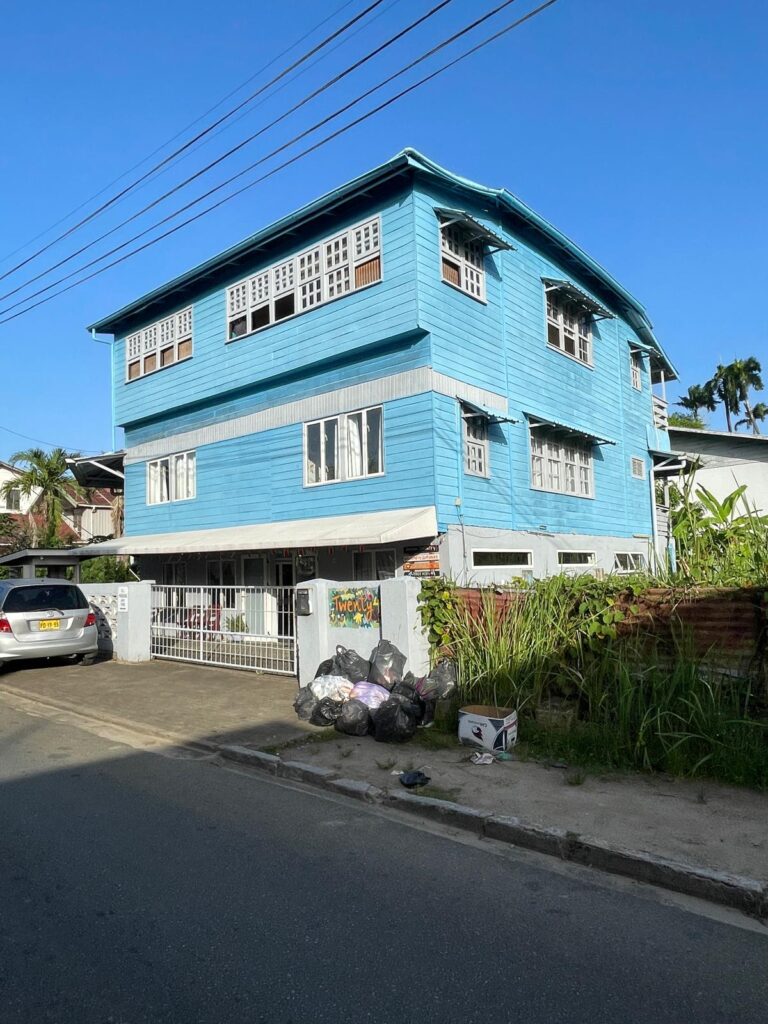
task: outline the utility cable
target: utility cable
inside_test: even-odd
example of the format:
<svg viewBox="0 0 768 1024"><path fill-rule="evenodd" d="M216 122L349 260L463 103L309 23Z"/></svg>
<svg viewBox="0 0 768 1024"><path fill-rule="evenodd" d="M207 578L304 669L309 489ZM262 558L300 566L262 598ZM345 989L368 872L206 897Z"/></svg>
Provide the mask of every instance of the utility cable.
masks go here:
<svg viewBox="0 0 768 1024"><path fill-rule="evenodd" d="M0 301L4 301L77 257L141 216L215 167L241 150L246 146L281 122L403 38L452 2L454 0L440 0L435 6L320 86L254 133L242 140L218 157L116 225L47 268L0 296ZM47 287L55 286L64 278ZM6 308L15 308L19 303ZM130 244L133 239L122 244ZM0 315L8 310L0 310ZM21 301L27 301L31 296Z"/></svg>
<svg viewBox="0 0 768 1024"><path fill-rule="evenodd" d="M369 119L435 78L459 64L485 47L533 18L555 4L559 0L546 1L426 76L402 90L361 116L349 122L251 182L153 239L75 282L11 315L0 320L1 325L21 316L35 308L94 278L156 244L264 181ZM515 0L508 0L503 6L507 6ZM289 141L281 150L293 143ZM87 268L83 267L77 273Z"/></svg>
<svg viewBox="0 0 768 1024"><path fill-rule="evenodd" d="M151 168L74 225L9 270L0 275L0 281L14 273L106 210L148 177L172 160L247 105L256 97L268 89L321 50L376 8L382 4L385 0L373 0L368 6L280 72L267 83L251 94Z"/></svg>

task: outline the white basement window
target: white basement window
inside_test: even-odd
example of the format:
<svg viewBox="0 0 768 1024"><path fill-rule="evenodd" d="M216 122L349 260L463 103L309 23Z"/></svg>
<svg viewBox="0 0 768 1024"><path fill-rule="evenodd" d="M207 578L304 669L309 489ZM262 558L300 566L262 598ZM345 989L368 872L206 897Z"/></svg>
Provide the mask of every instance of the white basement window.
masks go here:
<svg viewBox="0 0 768 1024"><path fill-rule="evenodd" d="M564 441L556 434L538 426L530 431L531 459L531 486L535 489L555 492L588 498L594 496L593 471L593 459L591 446L571 440Z"/></svg>
<svg viewBox="0 0 768 1024"><path fill-rule="evenodd" d="M383 420L382 407L378 406L305 424L304 438L305 484L310 486L344 480L350 480L381 475L383 471Z"/></svg>
<svg viewBox="0 0 768 1024"><path fill-rule="evenodd" d="M561 551L558 552L558 564L561 566L590 566L595 564L595 553L587 551Z"/></svg>
<svg viewBox="0 0 768 1024"><path fill-rule="evenodd" d="M644 554L637 552L617 552L614 556L614 571L621 574L644 571L646 565L646 560Z"/></svg>
<svg viewBox="0 0 768 1024"><path fill-rule="evenodd" d="M546 292L547 314L547 342L549 346L558 350L586 365L592 366L592 319L590 314L555 288L549 288Z"/></svg>
<svg viewBox="0 0 768 1024"><path fill-rule="evenodd" d="M129 382L192 357L193 312L190 306L127 337L125 342L126 356L126 380Z"/></svg>
<svg viewBox="0 0 768 1024"><path fill-rule="evenodd" d="M463 415L464 447L464 464L466 473L487 478L490 474L489 457L488 422L486 417L469 414L465 411Z"/></svg>
<svg viewBox="0 0 768 1024"><path fill-rule="evenodd" d="M257 274L233 285L226 290L227 341L235 340L381 280L381 236L380 219L376 217L329 238L307 250L262 270Z"/></svg>
<svg viewBox="0 0 768 1024"><path fill-rule="evenodd" d="M638 479L645 479L645 463L642 458L632 457L631 460L631 469L632 477Z"/></svg>
<svg viewBox="0 0 768 1024"><path fill-rule="evenodd" d="M472 553L474 568L482 568L507 567L514 568L531 568L533 564L532 551L502 549L474 549Z"/></svg>
<svg viewBox="0 0 768 1024"><path fill-rule="evenodd" d="M150 461L147 466L147 504L151 505L193 499L196 494L196 451L189 451Z"/></svg>

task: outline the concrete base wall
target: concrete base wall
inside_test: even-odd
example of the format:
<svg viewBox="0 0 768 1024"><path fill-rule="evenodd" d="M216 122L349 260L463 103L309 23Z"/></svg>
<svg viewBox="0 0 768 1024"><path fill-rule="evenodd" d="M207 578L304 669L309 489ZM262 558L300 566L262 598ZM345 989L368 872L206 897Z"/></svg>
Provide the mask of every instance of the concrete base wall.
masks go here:
<svg viewBox="0 0 768 1024"><path fill-rule="evenodd" d="M150 661L151 609L151 582L131 582L126 583L105 583L81 584L80 587L96 614L99 637L99 652L113 656L117 660L131 662Z"/></svg>

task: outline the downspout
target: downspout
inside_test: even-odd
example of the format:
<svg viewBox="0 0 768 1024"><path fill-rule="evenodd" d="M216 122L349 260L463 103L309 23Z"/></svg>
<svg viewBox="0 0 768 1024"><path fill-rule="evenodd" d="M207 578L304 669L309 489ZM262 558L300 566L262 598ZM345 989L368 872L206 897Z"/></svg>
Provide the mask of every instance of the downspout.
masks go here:
<svg viewBox="0 0 768 1024"><path fill-rule="evenodd" d="M110 350L110 395L111 435L112 440L111 445L113 453L116 449L115 403L114 366L114 339L111 343L102 341L96 337L96 329L91 327L91 332L92 340L98 343L105 344L109 344Z"/></svg>

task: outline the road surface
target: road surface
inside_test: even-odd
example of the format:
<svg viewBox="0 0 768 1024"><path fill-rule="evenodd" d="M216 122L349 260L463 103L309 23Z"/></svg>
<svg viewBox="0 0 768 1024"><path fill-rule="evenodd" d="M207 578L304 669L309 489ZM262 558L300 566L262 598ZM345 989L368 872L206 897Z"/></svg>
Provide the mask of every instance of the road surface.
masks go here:
<svg viewBox="0 0 768 1024"><path fill-rule="evenodd" d="M209 759L160 756L48 718L32 716L0 703L0 1018L4 1024L339 1024L464 1024L519 1021L525 1024L716 1024L764 1024L768 1005L768 929L733 914L480 840L422 828L374 809L216 765Z"/></svg>

